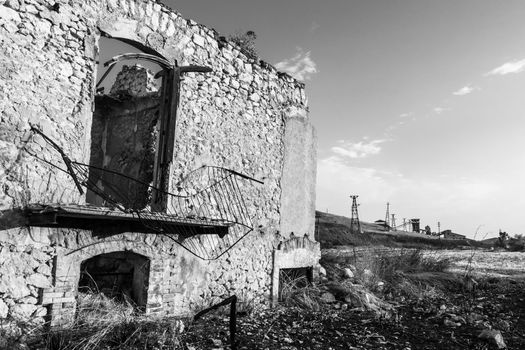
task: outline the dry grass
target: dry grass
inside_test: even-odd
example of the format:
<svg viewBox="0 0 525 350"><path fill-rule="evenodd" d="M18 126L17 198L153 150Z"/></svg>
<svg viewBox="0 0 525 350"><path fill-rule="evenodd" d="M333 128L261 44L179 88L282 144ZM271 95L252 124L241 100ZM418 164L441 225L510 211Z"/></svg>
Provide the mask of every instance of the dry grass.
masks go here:
<svg viewBox="0 0 525 350"><path fill-rule="evenodd" d="M354 271L355 280L367 289L385 297L389 295L401 295L419 298L433 298L441 296L448 289L455 288L462 283L460 277L446 272L452 264L452 259L438 254L425 254L423 250L411 249L378 249L370 251L367 255L355 256L351 255L323 258L323 265L332 279L340 282L344 280L344 268L349 268Z"/></svg>
<svg viewBox="0 0 525 350"><path fill-rule="evenodd" d="M321 292L320 288L309 281L306 275L298 273L298 274L290 273L292 274L282 274L280 284L280 300L285 306L296 307L303 309L316 311L320 310L321 298L320 299Z"/></svg>
<svg viewBox="0 0 525 350"><path fill-rule="evenodd" d="M179 338L180 334L184 327L184 322L179 319L172 318L154 317L138 314L135 307L129 302L125 303L117 302L100 294L80 294L78 301L78 310L76 319L74 323L59 329L42 330L27 340L29 347L50 350L84 350L107 349L181 349Z"/></svg>

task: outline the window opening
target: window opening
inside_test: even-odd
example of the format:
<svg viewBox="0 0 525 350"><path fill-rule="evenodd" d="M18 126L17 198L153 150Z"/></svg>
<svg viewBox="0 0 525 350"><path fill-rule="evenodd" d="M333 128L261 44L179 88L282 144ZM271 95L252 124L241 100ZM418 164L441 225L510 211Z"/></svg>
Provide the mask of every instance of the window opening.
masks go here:
<svg viewBox="0 0 525 350"><path fill-rule="evenodd" d="M148 207L156 211L166 211L169 171L173 156L175 137L176 117L179 98L181 75L187 72L210 72L211 68L191 65L178 68L177 62L170 62L149 48L147 53L140 50L146 48L140 44L132 45L130 40L122 41L102 37L100 46L101 50L98 74L97 91L92 129L92 134L90 182L97 184L98 191L113 197L119 202L118 193L128 193L122 206L138 210ZM97 192L91 191L87 197L88 203L104 206L108 204ZM144 65L126 66L124 62L139 62ZM128 176L129 180L124 180L121 175ZM110 56L113 57L101 63Z"/></svg>
<svg viewBox="0 0 525 350"><path fill-rule="evenodd" d="M163 58L142 52L134 46L118 40L102 37L100 41L100 53L97 72L97 85L91 135L91 151L89 180L96 184L99 191L113 198L117 198L119 193L127 193L127 197L118 199L125 208L142 209L149 205L152 194L147 185L154 183L155 157L158 147L160 122L162 103L162 92L165 82L156 75L170 64ZM86 199L88 203L100 206L112 206L96 191L88 191ZM123 177L119 173L128 177Z"/></svg>
<svg viewBox="0 0 525 350"><path fill-rule="evenodd" d="M312 267L303 267L301 268L289 268L279 269L279 279L278 300L282 302L294 296L297 291L305 288L311 285L313 280L313 271Z"/></svg>

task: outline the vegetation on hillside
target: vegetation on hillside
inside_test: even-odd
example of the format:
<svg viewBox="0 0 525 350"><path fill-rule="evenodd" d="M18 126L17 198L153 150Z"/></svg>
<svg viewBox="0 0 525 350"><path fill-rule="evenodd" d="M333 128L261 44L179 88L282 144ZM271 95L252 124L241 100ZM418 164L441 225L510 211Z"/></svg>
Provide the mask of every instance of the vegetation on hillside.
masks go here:
<svg viewBox="0 0 525 350"><path fill-rule="evenodd" d="M488 248L491 246L482 242L469 239L446 239L428 236L418 233L399 231L387 232L383 226L371 223L361 222L362 234L352 234L350 228L350 218L317 211L316 214L316 238L321 244L321 248L328 248L336 246L378 246L404 248L429 249L451 249L464 247L469 248L477 247L484 248Z"/></svg>

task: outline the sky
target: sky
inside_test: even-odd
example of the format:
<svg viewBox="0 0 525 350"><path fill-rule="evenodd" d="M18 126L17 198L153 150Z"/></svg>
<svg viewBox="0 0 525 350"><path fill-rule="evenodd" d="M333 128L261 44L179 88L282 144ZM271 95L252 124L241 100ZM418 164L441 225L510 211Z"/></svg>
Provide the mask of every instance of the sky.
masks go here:
<svg viewBox="0 0 525 350"><path fill-rule="evenodd" d="M351 216L351 195L358 195L360 220L369 222L384 218L387 201L399 224L406 218L420 218L422 226L429 225L435 232L440 221L442 230L447 229L478 239L497 236L499 229L515 234L525 233L522 217L525 209L525 95L525 0L459 0L231 0L213 1L191 0L163 0L174 10L225 35L253 30L257 34L256 45L261 58L306 83L311 119L318 134L317 209L340 215Z"/></svg>

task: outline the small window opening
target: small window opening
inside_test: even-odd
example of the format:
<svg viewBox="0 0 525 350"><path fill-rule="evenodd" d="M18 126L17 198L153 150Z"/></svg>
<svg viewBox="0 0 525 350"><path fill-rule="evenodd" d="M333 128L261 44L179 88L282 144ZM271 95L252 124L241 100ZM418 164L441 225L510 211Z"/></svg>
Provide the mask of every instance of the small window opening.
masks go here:
<svg viewBox="0 0 525 350"><path fill-rule="evenodd" d="M286 301L288 299L294 296L297 291L305 288L311 285L313 280L313 271L312 267L304 267L302 268L287 268L279 270L279 292L278 297L280 302Z"/></svg>
<svg viewBox="0 0 525 350"><path fill-rule="evenodd" d="M115 302L131 305L138 310L144 311L147 303L147 294L150 265L150 260L144 256L130 252L115 252L95 256L85 261L81 265L81 275L78 288L81 296L90 295L101 295Z"/></svg>

